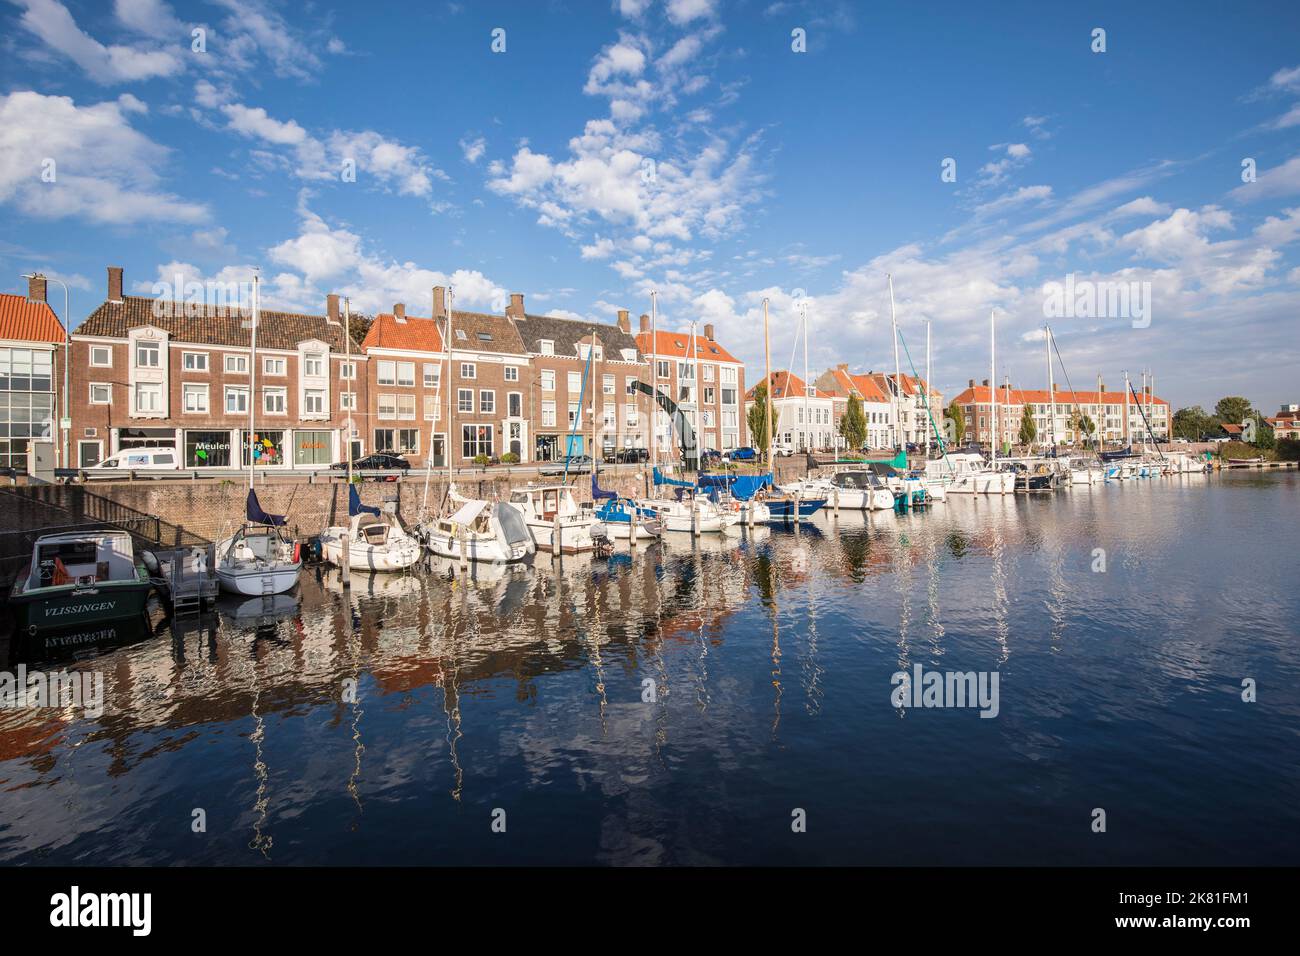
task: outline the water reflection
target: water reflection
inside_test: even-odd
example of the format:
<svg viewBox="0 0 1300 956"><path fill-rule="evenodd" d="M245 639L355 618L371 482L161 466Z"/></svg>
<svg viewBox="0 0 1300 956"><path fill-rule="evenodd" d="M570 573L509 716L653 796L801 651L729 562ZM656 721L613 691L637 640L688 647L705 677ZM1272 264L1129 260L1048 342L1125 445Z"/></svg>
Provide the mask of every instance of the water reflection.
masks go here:
<svg viewBox="0 0 1300 956"><path fill-rule="evenodd" d="M350 589L329 568L308 569L291 595L222 602L216 615L166 622L158 611L136 631L74 637L46 648L10 642L4 659L103 672L107 711L95 719L73 708L0 711L0 859L12 862L313 863L340 862L1192 862L1171 850L1194 833L1202 862L1297 861L1299 779L1289 756L1300 722L1300 660L1293 637L1299 606L1282 556L1295 553L1298 482L1281 475L1271 482L1212 480L989 499L952 498L925 514L827 513L806 524L692 539L682 534L607 560L585 555L496 567L429 559L408 575L352 575ZM955 710L900 713L889 705L890 674L913 665L1001 673L1002 713L993 721ZM1098 848L1061 821L1076 803L1162 821L1120 847ZM1278 557L1247 568L1223 563L1207 539L1268 541ZM1243 673L1272 688L1265 718L1238 702ZM806 807L817 824L794 845L786 835L791 807ZM509 809L511 842L488 843L487 812ZM210 829L200 841L188 827L193 807L206 809ZM1112 570L1092 573L1093 548L1107 547Z"/></svg>

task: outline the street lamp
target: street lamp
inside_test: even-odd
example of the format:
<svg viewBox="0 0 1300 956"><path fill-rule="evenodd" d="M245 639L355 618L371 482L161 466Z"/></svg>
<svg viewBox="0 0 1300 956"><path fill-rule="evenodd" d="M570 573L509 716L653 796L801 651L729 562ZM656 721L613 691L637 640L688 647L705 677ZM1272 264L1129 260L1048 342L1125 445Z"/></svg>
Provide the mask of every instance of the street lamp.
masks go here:
<svg viewBox="0 0 1300 956"><path fill-rule="evenodd" d="M54 281L63 287L65 294L65 309L62 322L65 332L63 374L63 390L60 411L60 430L63 436L61 462L64 468L69 468L68 458L69 454L69 436L71 419L69 401L70 336L69 313L69 290L67 284L58 278L39 276L49 281ZM22 278L29 280L39 277L35 274L22 274ZM69 428L62 427L63 419L68 420Z"/></svg>

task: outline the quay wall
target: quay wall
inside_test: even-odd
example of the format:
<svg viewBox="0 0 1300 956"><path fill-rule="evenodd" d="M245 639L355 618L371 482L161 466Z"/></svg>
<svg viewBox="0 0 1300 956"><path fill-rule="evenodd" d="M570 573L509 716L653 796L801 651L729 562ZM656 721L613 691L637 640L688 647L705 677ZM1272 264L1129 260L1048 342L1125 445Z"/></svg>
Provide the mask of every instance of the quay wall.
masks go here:
<svg viewBox="0 0 1300 956"><path fill-rule="evenodd" d="M130 527L169 546L186 547L218 540L243 519L247 483L231 479L142 479L78 484L19 485L0 489L0 532L20 532L55 526L109 522ZM347 484L343 479L329 475L258 477L256 486L259 502L267 512L287 515L289 531L296 537L308 538L330 525L346 520L348 503ZM416 520L424 497L424 475L411 475L392 481L364 481L356 484L363 504L382 507L387 501L395 501L398 514L407 522ZM512 474L506 470L459 473L454 481L460 494L492 500L508 498L511 489L532 482L543 484L556 480L529 474ZM600 473L600 486L626 496L643 496L647 491L649 470L623 468ZM436 509L448 486L444 475L428 479L429 508ZM807 472L804 460L777 462L778 481ZM575 497L580 501L591 500L590 475L580 475L570 480Z"/></svg>

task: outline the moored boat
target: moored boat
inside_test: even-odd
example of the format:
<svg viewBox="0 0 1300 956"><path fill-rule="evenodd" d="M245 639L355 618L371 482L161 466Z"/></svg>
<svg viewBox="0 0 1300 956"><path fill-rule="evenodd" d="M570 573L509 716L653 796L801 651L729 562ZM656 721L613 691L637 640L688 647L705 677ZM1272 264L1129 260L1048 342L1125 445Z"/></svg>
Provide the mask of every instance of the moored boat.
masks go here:
<svg viewBox="0 0 1300 956"><path fill-rule="evenodd" d="M350 569L364 571L396 571L411 567L419 560L420 544L406 529L397 515L383 512L379 508L362 505L356 487L349 484L349 524L328 527L321 535L321 556L331 564L341 567L346 560Z"/></svg>
<svg viewBox="0 0 1300 956"><path fill-rule="evenodd" d="M148 570L136 559L131 537L127 532L106 529L91 530L43 535L34 541L31 562L15 583L7 601L13 609L17 629L30 635L91 624L106 625L112 622L142 618L152 586Z"/></svg>

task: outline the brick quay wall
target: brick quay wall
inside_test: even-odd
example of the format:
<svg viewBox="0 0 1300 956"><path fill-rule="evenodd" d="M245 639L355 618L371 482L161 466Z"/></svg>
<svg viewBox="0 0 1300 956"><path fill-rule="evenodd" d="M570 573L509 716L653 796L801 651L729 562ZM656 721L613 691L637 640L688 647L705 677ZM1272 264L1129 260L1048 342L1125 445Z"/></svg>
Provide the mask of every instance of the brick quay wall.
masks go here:
<svg viewBox="0 0 1300 956"><path fill-rule="evenodd" d="M29 531L47 527L107 522L142 529L155 527L162 544L180 547L217 540L243 519L247 482L233 479L174 479L90 482L83 484L20 485L0 488L0 531ZM347 520L347 482L336 476L258 476L256 485L259 500L265 511L287 515L289 531L297 537L311 537L330 525ZM403 477L396 481L364 481L356 484L363 504L381 506L393 500L403 521L412 522L418 517L426 491L423 474ZM455 481L459 494L491 500L507 500L511 489L532 482L543 484L559 480L522 472L492 469L458 474ZM644 496L648 487L649 469L623 467L601 471L600 486L624 496ZM436 511L448 485L445 476L431 476L428 482L428 507ZM777 461L778 481L806 472L803 458ZM590 475L580 475L570 481L576 499L591 500Z"/></svg>

